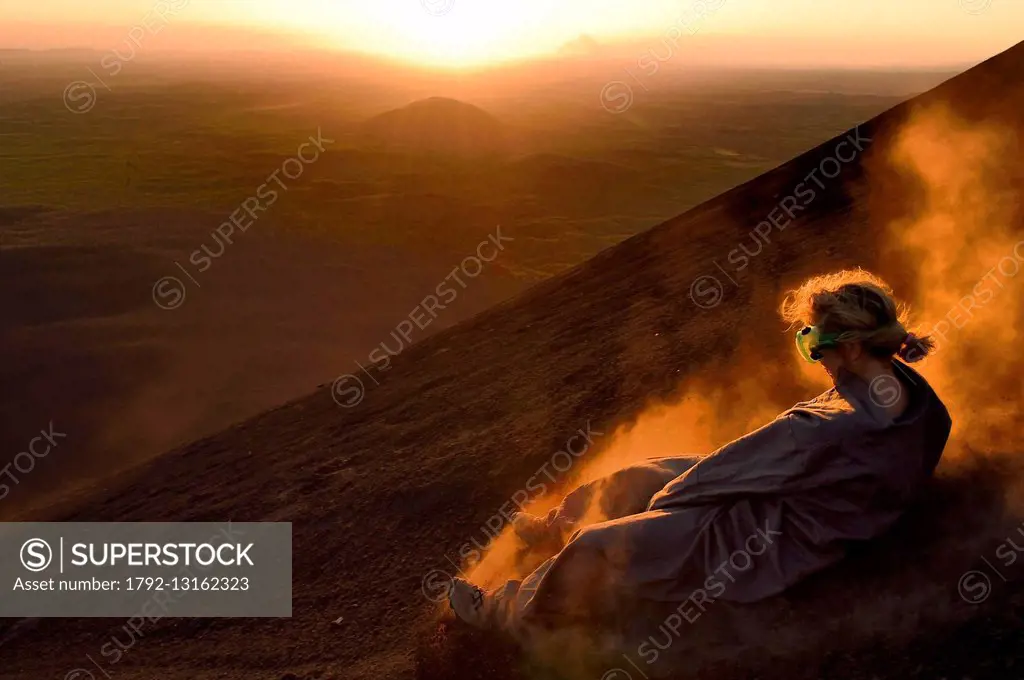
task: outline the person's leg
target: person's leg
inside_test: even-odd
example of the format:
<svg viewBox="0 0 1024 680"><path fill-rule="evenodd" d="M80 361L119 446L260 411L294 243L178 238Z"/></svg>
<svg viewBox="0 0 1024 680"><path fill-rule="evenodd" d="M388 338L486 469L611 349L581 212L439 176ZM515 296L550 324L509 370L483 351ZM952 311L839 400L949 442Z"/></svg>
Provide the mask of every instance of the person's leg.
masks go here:
<svg viewBox="0 0 1024 680"><path fill-rule="evenodd" d="M579 625L603 627L621 625L639 607L648 602L679 602L706 583L709 550L721 549L716 537L707 538L707 524L720 510L715 506L664 511L647 511L586 526L576 531L558 553L521 581L511 581L498 588L487 592L457 578L451 605L459 618L476 626L501 628L518 635L522 631ZM709 547L709 540L718 548Z"/></svg>
<svg viewBox="0 0 1024 680"><path fill-rule="evenodd" d="M576 531L560 551L521 581L515 580L489 592L476 589L475 600L480 604L473 609L463 606L461 611L452 603L458 617L480 627L496 627L520 637L532 630L578 624L591 624L616 614L617 602L629 599L630 584L622 578L633 552L631 528L650 520L650 513L644 513L593 524ZM474 587L465 582L459 586L469 593Z"/></svg>
<svg viewBox="0 0 1024 680"><path fill-rule="evenodd" d="M593 523L645 512L652 497L667 484L699 462L700 456L654 458L623 468L609 475L580 486L565 497L560 505L550 511L544 520L548 533L561 535L561 545L576 529Z"/></svg>
<svg viewBox="0 0 1024 680"><path fill-rule="evenodd" d="M709 521L720 511L717 507L708 507L664 511L646 511L586 526L574 533L562 550L519 586L514 605L498 623L511 630L547 629L578 625L619 630L650 602L680 602L703 586L709 573L707 566L708 540L701 541ZM500 587L494 595L503 593Z"/></svg>
<svg viewBox="0 0 1024 680"><path fill-rule="evenodd" d="M541 608L534 601L537 592L548 573L557 562L569 561L576 567L562 568L562 572L568 571L577 577L585 577L579 567L585 567L588 561L579 559L578 550L573 552L573 557L562 557L567 551L563 552L549 559L522 580L510 580L498 588L488 591L460 578L453 579L448 601L458 619L477 628L502 630L522 640L528 632L523 617L527 611L535 611ZM588 588L580 587L575 592L586 592ZM545 586L550 591L552 586Z"/></svg>

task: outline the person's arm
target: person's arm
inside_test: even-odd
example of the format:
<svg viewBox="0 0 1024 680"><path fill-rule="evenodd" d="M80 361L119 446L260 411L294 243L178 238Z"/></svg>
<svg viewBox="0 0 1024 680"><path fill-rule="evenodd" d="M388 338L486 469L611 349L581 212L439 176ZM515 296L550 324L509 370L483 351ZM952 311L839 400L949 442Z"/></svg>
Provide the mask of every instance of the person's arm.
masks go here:
<svg viewBox="0 0 1024 680"><path fill-rule="evenodd" d="M654 510L714 503L727 498L779 493L805 486L809 476L821 465L822 453L827 446L827 438L823 437L824 424L817 416L791 410L768 424L724 446L669 483L652 499L649 509Z"/></svg>

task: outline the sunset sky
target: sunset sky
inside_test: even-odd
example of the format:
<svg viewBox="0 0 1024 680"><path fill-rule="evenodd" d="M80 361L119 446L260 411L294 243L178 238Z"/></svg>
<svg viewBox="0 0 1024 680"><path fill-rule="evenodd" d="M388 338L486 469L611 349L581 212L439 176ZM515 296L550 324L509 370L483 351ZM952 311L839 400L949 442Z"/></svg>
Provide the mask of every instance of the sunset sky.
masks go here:
<svg viewBox="0 0 1024 680"><path fill-rule="evenodd" d="M624 41L659 40L677 25L729 46L732 60L808 67L838 64L912 66L946 65L982 60L1024 38L1024 2L1017 0L175 0L42 0L27 2L13 0L0 4L0 47L88 47L108 50L122 41L131 27L148 21L155 31L161 22L154 18L154 7L164 5L165 24L151 41L153 49L239 46L260 47L260 39L238 39L239 29L299 36L302 44L360 51L431 65L464 67L549 54L585 34L603 45ZM235 29L233 38L211 39L210 26Z"/></svg>

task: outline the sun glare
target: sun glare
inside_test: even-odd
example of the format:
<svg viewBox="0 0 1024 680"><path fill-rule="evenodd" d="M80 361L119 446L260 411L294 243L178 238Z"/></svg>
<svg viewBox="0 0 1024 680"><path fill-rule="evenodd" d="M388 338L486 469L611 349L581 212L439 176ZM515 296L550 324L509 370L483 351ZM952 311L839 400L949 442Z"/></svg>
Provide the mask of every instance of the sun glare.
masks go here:
<svg viewBox="0 0 1024 680"><path fill-rule="evenodd" d="M564 44L582 34L607 30L608 15L593 12L585 0L564 0L558 3L547 0L517 0L513 3L484 0L403 0L399 2L349 3L335 0L294 0L286 13L280 3L263 0L252 7L248 20L263 26L287 27L317 36L334 47L363 51L423 65L453 68L469 68L554 53ZM637 19L639 12L630 12L621 17L617 27ZM619 7L612 14L624 13Z"/></svg>
<svg viewBox="0 0 1024 680"><path fill-rule="evenodd" d="M388 51L395 57L431 65L454 67L469 67L530 56L558 47L552 43L553 36L543 29L550 4L526 1L521 3L513 13L500 4L481 2L453 4L453 0L423 0L415 5L409 4L399 11L386 12L383 3L375 8L374 14L380 13L367 22L370 28L364 39L377 40L389 46ZM347 35L346 42L352 41Z"/></svg>
<svg viewBox="0 0 1024 680"><path fill-rule="evenodd" d="M305 33L319 36L326 44L343 49L355 49L421 65L451 68L469 68L534 56L556 50L560 44L558 34L551 29L551 15L556 12L548 1L520 0L514 12L505 4L456 0L404 0L396 6L390 3L338 4L300 0L288 16L259 17L265 21L288 25Z"/></svg>

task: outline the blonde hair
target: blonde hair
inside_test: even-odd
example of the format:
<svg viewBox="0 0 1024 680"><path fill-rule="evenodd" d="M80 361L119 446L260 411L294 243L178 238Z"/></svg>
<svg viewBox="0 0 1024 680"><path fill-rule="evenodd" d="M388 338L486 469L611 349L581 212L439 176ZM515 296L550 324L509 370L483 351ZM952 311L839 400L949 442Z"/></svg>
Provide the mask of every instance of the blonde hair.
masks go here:
<svg viewBox="0 0 1024 680"><path fill-rule="evenodd" d="M782 318L794 325L815 325L826 333L838 333L837 342L861 342L871 355L882 358L897 356L905 361L914 362L922 359L934 349L934 341L928 336L919 336L907 330L908 307L894 299L891 288L881 279L862 269L840 271L808 279L799 288L788 293L780 308Z"/></svg>

